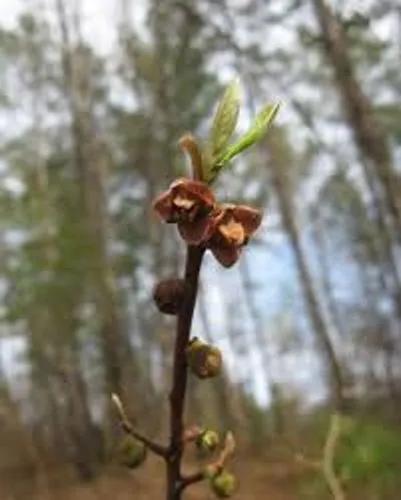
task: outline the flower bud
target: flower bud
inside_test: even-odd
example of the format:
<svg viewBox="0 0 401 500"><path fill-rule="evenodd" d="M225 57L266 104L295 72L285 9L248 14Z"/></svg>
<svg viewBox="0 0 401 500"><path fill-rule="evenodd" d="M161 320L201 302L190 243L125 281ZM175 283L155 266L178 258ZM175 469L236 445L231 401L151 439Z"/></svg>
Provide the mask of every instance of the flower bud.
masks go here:
<svg viewBox="0 0 401 500"><path fill-rule="evenodd" d="M194 338L189 344L186 351L188 365L192 372L201 379L215 377L220 373L222 365L222 356L220 350L213 346L207 344L196 338Z"/></svg>
<svg viewBox="0 0 401 500"><path fill-rule="evenodd" d="M235 491L237 487L237 480L233 474L223 469L222 471L210 479L210 485L212 490L218 498L227 498L231 496Z"/></svg>
<svg viewBox="0 0 401 500"><path fill-rule="evenodd" d="M197 448L202 452L210 453L216 450L218 446L220 441L218 433L212 430L205 430L197 437L196 444Z"/></svg>
<svg viewBox="0 0 401 500"><path fill-rule="evenodd" d="M137 468L145 461L147 453L147 447L141 442L136 439L130 435L126 435L121 442L119 446L118 453L118 457L120 464L130 468Z"/></svg>
<svg viewBox="0 0 401 500"><path fill-rule="evenodd" d="M185 282L181 279L176 279L165 279L156 284L153 291L153 298L159 310L163 313L171 315L176 315L178 313L184 298L185 290Z"/></svg>

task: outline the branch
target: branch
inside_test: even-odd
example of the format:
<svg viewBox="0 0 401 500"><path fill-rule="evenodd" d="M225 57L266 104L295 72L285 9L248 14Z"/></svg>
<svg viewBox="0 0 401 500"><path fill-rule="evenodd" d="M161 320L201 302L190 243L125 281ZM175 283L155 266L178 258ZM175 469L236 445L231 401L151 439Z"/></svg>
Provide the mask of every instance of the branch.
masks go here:
<svg viewBox="0 0 401 500"><path fill-rule="evenodd" d="M185 269L185 280L186 292L178 317L176 338L174 351L173 376L172 389L170 395L170 442L167 454L168 458L168 480L169 498L173 499L177 498L175 493L181 488L180 471L181 461L184 445L183 439L184 429L183 416L184 412L188 373L187 370L186 351L190 336L193 315L197 294L200 268L205 250L203 247L187 246L187 253Z"/></svg>
<svg viewBox="0 0 401 500"><path fill-rule="evenodd" d="M322 465L322 470L327 483L335 500L345 500L345 495L340 482L336 475L334 464L335 452L338 441L341 435L341 415L336 413L332 415L323 454Z"/></svg>
<svg viewBox="0 0 401 500"><path fill-rule="evenodd" d="M195 483L203 481L206 477L204 471L199 471L195 473L184 477L183 477L181 481L180 489L182 490Z"/></svg>
<svg viewBox="0 0 401 500"><path fill-rule="evenodd" d="M167 454L167 448L163 446L158 444L147 438L133 428L133 426L128 418L122 403L118 395L116 394L112 394L111 398L114 405L117 411L119 416L122 429L127 433L131 435L143 443L152 451L156 454L162 457L166 458Z"/></svg>
<svg viewBox="0 0 401 500"><path fill-rule="evenodd" d="M224 446L220 452L218 458L204 469L203 470L182 478L180 488L182 490L189 486L193 484L201 481L211 475L214 476L220 473L223 469L225 465L234 453L236 445L234 437L231 431L226 434Z"/></svg>

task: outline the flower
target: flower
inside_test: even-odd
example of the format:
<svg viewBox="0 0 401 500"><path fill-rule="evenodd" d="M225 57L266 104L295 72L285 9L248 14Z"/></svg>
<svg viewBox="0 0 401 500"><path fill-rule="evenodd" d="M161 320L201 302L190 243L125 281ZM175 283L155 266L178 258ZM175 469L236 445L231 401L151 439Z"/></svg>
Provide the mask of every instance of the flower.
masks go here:
<svg viewBox="0 0 401 500"><path fill-rule="evenodd" d="M206 233L208 232L211 222L209 215L215 207L215 199L213 194L206 183L192 180L181 178L173 182L168 190L158 196L154 202L153 207L162 219L168 223L177 223L179 231L184 240L189 244L198 245L203 241Z"/></svg>
<svg viewBox="0 0 401 500"><path fill-rule="evenodd" d="M262 215L260 211L245 205L224 204L216 208L212 216L213 222L211 225L207 238L207 246L212 252L216 258L223 266L228 267L232 266L238 259L241 253L243 246L247 244L249 239L258 228L262 219Z"/></svg>

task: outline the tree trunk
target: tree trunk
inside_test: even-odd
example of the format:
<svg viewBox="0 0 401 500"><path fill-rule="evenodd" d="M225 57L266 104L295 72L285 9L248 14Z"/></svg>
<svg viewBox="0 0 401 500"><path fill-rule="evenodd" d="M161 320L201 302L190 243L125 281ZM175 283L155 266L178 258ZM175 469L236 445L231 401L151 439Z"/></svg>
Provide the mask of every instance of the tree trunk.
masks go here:
<svg viewBox="0 0 401 500"><path fill-rule="evenodd" d="M122 341L123 332L118 309L118 299L114 274L107 254L108 222L105 192L106 156L95 133L91 107L92 89L87 67L88 61L78 45L72 48L68 23L63 0L57 0L59 22L62 34L65 93L69 103L72 122L72 133L75 162L81 189L81 202L88 245L90 249L89 276L90 286L100 320L101 344L105 369L106 389L107 395L113 392L121 394L123 390L122 369L123 350Z"/></svg>
<svg viewBox="0 0 401 500"><path fill-rule="evenodd" d="M303 291L308 314L322 353L327 362L329 375L329 384L331 388L333 400L337 410L344 409L344 380L342 371L334 348L317 294L313 284L312 274L309 268L306 256L301 243L301 238L296 220L291 191L287 171L290 167L287 157L283 155L283 146L280 142L284 140L280 135L281 131L276 128L276 134L270 133L268 144L271 159L268 163L278 203L283 225L292 246L301 286ZM283 144L286 148L290 146Z"/></svg>
<svg viewBox="0 0 401 500"><path fill-rule="evenodd" d="M387 208L392 220L393 225L398 231L398 239L401 233L401 198L399 194L400 179L394 172L390 147L385 134L375 116L370 102L364 93L356 77L347 47L346 34L341 24L334 14L325 0L313 0L314 6L319 24L327 56L334 70L338 91L342 99L344 111L350 126L354 133L355 141L366 164L366 168L374 173L375 178L379 181L379 194L381 201Z"/></svg>

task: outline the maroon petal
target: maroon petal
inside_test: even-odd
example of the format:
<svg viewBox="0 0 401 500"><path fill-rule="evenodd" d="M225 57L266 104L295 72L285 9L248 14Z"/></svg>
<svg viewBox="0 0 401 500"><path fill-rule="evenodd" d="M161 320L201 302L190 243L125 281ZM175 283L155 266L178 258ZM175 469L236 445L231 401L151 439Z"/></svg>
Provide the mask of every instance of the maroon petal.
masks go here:
<svg viewBox="0 0 401 500"><path fill-rule="evenodd" d="M172 222L173 214L173 208L171 196L171 191L165 191L157 197L153 203L153 207L160 217L167 222Z"/></svg>
<svg viewBox="0 0 401 500"><path fill-rule="evenodd" d="M201 201L207 205L213 206L215 202L215 198L212 192L207 184L203 182L190 180L191 179L179 178L171 185L171 189L176 193L182 193L185 198L185 195L189 195L193 198L197 199Z"/></svg>
<svg viewBox="0 0 401 500"><path fill-rule="evenodd" d="M211 223L209 217L203 217L193 221L178 221L178 228L181 236L188 244L193 245L198 245L204 241L209 233L209 227Z"/></svg>
<svg viewBox="0 0 401 500"><path fill-rule="evenodd" d="M238 259L241 253L241 249L237 247L233 246L212 246L211 250L216 259L225 267L231 267Z"/></svg>
<svg viewBox="0 0 401 500"><path fill-rule="evenodd" d="M233 214L236 220L242 224L244 228L246 235L249 236L253 234L260 225L262 220L262 214L259 210L243 205L237 205L233 210Z"/></svg>

